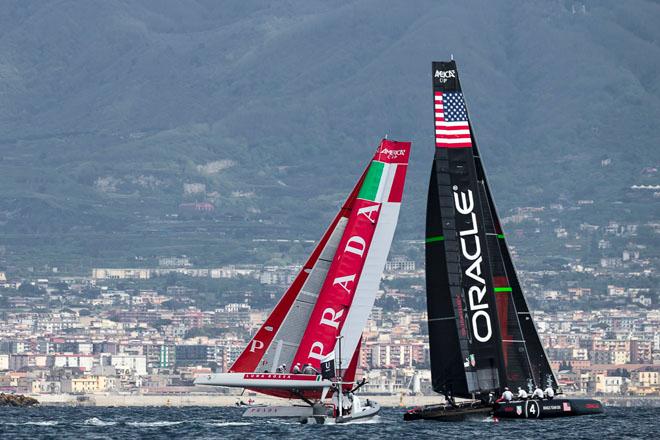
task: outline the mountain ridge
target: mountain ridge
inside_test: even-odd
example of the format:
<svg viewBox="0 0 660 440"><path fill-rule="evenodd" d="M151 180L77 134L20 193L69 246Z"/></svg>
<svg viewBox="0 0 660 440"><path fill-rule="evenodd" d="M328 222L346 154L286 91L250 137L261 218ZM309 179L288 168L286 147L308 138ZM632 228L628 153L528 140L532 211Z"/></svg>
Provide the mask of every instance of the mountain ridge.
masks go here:
<svg viewBox="0 0 660 440"><path fill-rule="evenodd" d="M657 181L640 175L640 169L658 165L660 136L654 122L660 112L660 33L654 24L660 16L660 5L637 0L632 8L613 1L450 2L343 1L329 5L321 1L272 3L257 1L228 6L209 1L133 3L115 0L82 3L65 0L45 3L8 2L0 16L0 236L60 233L90 229L109 237L136 228L149 231L153 224L179 212L183 203L209 201L220 215L240 216L260 234L268 234L263 220L316 239L383 136L413 142L412 159L398 236L415 239L422 235L426 188L433 149L430 61L455 55L478 142L500 210L565 198L620 199L631 184ZM199 171L202 165L224 159L235 164L210 175ZM186 193L189 184L199 184L202 192ZM77 245L83 255L90 244L82 240ZM610 158L613 165L603 169L599 161ZM176 250L191 254L183 243Z"/></svg>

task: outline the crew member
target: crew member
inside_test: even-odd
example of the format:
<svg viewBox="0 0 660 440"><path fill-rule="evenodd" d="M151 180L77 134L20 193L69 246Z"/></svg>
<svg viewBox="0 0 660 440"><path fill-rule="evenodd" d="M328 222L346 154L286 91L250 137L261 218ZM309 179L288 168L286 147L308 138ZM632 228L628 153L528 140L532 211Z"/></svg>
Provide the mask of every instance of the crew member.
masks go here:
<svg viewBox="0 0 660 440"><path fill-rule="evenodd" d="M333 406L333 416L338 416L339 404L340 404L339 400L339 396L337 390L337 388L333 385L331 388L332 394L332 398L331 398ZM307 365L306 363L305 368Z"/></svg>
<svg viewBox="0 0 660 440"><path fill-rule="evenodd" d="M545 396L548 400L552 400L554 396L554 391L552 387L550 386L548 386L545 390L544 392Z"/></svg>
<svg viewBox="0 0 660 440"><path fill-rule="evenodd" d="M293 374L300 374L301 372L301 370L300 363L296 363L293 368L292 371Z"/></svg>
<svg viewBox="0 0 660 440"><path fill-rule="evenodd" d="M445 393L445 399L448 404L452 407L456 407L457 406L451 390L446 390Z"/></svg>
<svg viewBox="0 0 660 440"><path fill-rule="evenodd" d="M319 373L317 371L311 364L307 363L303 366L302 373L304 374L315 375Z"/></svg>
<svg viewBox="0 0 660 440"><path fill-rule="evenodd" d="M518 387L518 396L517 394L518 399L524 400L528 399L528 394L525 390L520 387Z"/></svg>
<svg viewBox="0 0 660 440"><path fill-rule="evenodd" d="M286 364L282 364L276 369L276 373L283 373L286 369Z"/></svg>
<svg viewBox="0 0 660 440"><path fill-rule="evenodd" d="M513 394L509 389L508 387L505 387L501 397L495 402L510 402L513 398Z"/></svg>
<svg viewBox="0 0 660 440"><path fill-rule="evenodd" d="M542 400L544 398L544 394L540 387L536 387L532 395L532 399L538 399Z"/></svg>

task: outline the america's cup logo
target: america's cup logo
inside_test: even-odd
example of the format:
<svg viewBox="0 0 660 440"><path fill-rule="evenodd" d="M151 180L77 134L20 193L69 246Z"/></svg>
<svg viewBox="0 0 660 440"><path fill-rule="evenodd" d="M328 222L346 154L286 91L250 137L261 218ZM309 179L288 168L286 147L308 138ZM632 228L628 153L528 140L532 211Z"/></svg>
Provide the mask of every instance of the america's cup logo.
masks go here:
<svg viewBox="0 0 660 440"><path fill-rule="evenodd" d="M384 155L389 159L393 159L404 156L406 151L404 149L394 150L386 148L384 148L378 153Z"/></svg>
<svg viewBox="0 0 660 440"><path fill-rule="evenodd" d="M456 71L454 70L440 71L442 70L436 70L433 77L441 83L445 83L451 78L456 78Z"/></svg>

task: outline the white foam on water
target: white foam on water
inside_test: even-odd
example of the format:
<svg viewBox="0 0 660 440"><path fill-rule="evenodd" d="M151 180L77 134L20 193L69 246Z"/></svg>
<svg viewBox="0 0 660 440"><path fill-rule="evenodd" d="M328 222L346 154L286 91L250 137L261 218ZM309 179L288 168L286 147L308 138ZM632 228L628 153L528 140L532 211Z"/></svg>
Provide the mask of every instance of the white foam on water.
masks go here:
<svg viewBox="0 0 660 440"><path fill-rule="evenodd" d="M151 422L127 422L127 425L137 427L160 427L178 425L184 423L184 421L155 421Z"/></svg>
<svg viewBox="0 0 660 440"><path fill-rule="evenodd" d="M87 419L84 422L85 425L98 426L109 426L116 425L116 422L106 421L104 421L98 418L94 417L93 418Z"/></svg>
<svg viewBox="0 0 660 440"><path fill-rule="evenodd" d="M216 422L214 423L208 423L209 426L223 427L224 426L247 426L252 425L252 423L246 422Z"/></svg>
<svg viewBox="0 0 660 440"><path fill-rule="evenodd" d="M52 420L50 421L29 421L24 423L25 425L44 426L54 426L59 424L59 422L57 421Z"/></svg>

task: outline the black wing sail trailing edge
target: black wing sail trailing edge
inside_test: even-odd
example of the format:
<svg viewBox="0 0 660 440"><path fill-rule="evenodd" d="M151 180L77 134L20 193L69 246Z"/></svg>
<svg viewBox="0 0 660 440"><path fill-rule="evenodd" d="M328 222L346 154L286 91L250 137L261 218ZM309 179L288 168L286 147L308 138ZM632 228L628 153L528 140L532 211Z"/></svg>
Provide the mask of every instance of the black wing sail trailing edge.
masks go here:
<svg viewBox="0 0 660 440"><path fill-rule="evenodd" d="M455 62L433 62L435 138L436 147L428 196L426 234L427 301L433 387L436 392L465 397L501 390L505 386L526 388L530 381L535 385L545 386L549 378L556 389L556 383L521 290L492 199L465 104Z"/></svg>

